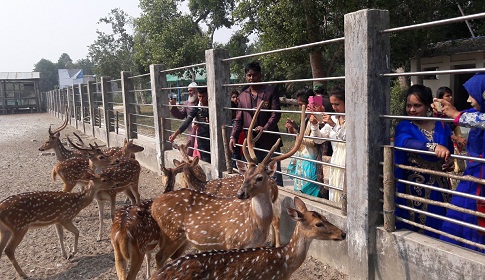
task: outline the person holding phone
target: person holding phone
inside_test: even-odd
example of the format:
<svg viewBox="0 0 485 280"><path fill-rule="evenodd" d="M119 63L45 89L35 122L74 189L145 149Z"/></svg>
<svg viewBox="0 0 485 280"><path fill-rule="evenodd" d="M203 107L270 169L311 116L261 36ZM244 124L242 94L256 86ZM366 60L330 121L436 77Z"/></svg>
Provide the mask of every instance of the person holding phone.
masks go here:
<svg viewBox="0 0 485 280"><path fill-rule="evenodd" d="M289 176L294 182L294 190L310 195L324 198L325 190L313 182L305 180L304 179L315 181L318 179L318 164L307 160L299 159L292 157L287 168L287 173L296 177ZM322 111L322 106L318 99L315 101L312 90L308 89L302 89L296 92L296 98L299 106L307 105L307 110L309 113L317 110ZM294 156L313 160L317 159L319 150L317 145L312 139L304 138L302 143L299 149ZM288 132L293 134L297 133L295 120L287 119L285 126ZM311 132L308 122L310 114L307 114L306 123L305 135L309 136Z"/></svg>
<svg viewBox="0 0 485 280"><path fill-rule="evenodd" d="M345 168L346 147L344 142L333 142L332 140L331 144L333 148L333 154L331 158L331 163L334 165L343 167L330 166L330 172L329 183L331 187L329 190L329 201L340 202L343 194L345 179ZM345 116L324 114L322 119L324 126L320 129L319 125L320 123L317 117L313 114L310 118L311 128L311 136L316 137L337 139L342 140L346 140L346 129ZM336 113L345 113L345 92L343 88L339 87L335 87L330 94L330 101L333 108ZM327 140L314 140L315 142L320 144Z"/></svg>

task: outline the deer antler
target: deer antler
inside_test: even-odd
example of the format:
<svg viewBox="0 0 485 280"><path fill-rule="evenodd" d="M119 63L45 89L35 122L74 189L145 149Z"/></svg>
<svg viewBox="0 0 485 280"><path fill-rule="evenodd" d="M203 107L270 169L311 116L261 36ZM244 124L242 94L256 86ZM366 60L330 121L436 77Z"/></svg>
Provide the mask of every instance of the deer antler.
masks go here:
<svg viewBox="0 0 485 280"><path fill-rule="evenodd" d="M269 165L273 161L275 162L283 160L289 157L295 153L299 148L303 140L305 128L305 115L306 107L304 104L302 107L301 117L300 132L298 136L292 149L288 153L284 154L278 156L273 158L271 157L274 152L280 145L281 139L278 139L261 163L261 164L265 165ZM249 164L258 164L257 158L254 151L254 145L261 135L262 131L259 132L257 136L253 140L253 133L252 131L258 115L262 106L262 103L260 103L256 110L252 120L248 131L248 135L243 144L243 152L245 157ZM246 146L247 148L248 151L246 151Z"/></svg>
<svg viewBox="0 0 485 280"><path fill-rule="evenodd" d="M301 116L300 131L298 136L292 149L288 152L284 154L277 156L273 158L271 157L273 153L279 145L280 141L280 138L273 146L271 150L264 159L262 163L262 164L267 165L268 165L272 162L276 162L281 161L287 158L288 158L298 151L300 147L304 137L305 127L305 115L306 107L304 104L302 107Z"/></svg>
<svg viewBox="0 0 485 280"><path fill-rule="evenodd" d="M96 146L98 145L94 146L91 144L89 144L90 148L87 148L79 146L72 141L69 137L70 136L66 136L67 140L71 146L72 146L76 149L83 151L87 151L90 152L95 150L99 147Z"/></svg>
<svg viewBox="0 0 485 280"><path fill-rule="evenodd" d="M56 131L52 132L51 130L51 126L49 126L49 130L48 131L51 136L52 136L57 133L64 129L67 126L69 118L68 115L68 107L66 107L66 118L64 122L61 126L54 130Z"/></svg>

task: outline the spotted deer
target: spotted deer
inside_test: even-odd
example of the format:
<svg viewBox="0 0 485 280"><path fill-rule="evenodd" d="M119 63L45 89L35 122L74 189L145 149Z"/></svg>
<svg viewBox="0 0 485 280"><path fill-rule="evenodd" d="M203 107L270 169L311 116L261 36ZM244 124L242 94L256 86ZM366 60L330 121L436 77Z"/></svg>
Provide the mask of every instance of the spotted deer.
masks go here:
<svg viewBox="0 0 485 280"><path fill-rule="evenodd" d="M301 266L305 259L311 243L314 239L341 241L345 239L346 233L331 223L322 215L313 211L308 211L304 202L300 198L294 197L294 208L288 207L287 212L291 219L297 223L289 243L281 247L273 248L252 248L223 251L214 251L185 256L175 260L158 271L153 275L152 280L191 279L216 279L220 277L227 279L288 279Z"/></svg>
<svg viewBox="0 0 485 280"><path fill-rule="evenodd" d="M158 245L160 234L160 228L152 216L150 209L154 199L149 199L138 204L123 207L116 210L116 214L112 224L110 237L114 250L116 271L119 279L136 279L136 276L140 269L143 262L144 255L147 266L146 274L147 280L151 275L150 267L151 253ZM184 163L173 168L166 168L161 165L162 177L162 187L165 193L173 190L175 183L176 175L183 170ZM130 268L127 275L127 267L129 261L130 263Z"/></svg>
<svg viewBox="0 0 485 280"><path fill-rule="evenodd" d="M68 159L78 157L82 157L80 158L86 157L86 153L83 151L73 151L66 148L60 139L60 132L67 126L68 122L68 115L66 112L66 118L62 125L53 131L52 131L50 125L48 130L49 136L48 140L37 150L41 151L45 151L53 149L56 155L56 157L59 162Z"/></svg>
<svg viewBox="0 0 485 280"><path fill-rule="evenodd" d="M128 141L125 137L123 146L119 147L115 147L103 148L95 143L94 148L100 149L106 155L114 158L121 157L130 157L135 158L134 154L143 151L145 148L134 143L132 139ZM90 148L84 147L77 145L71 141L69 137L67 137L68 141L72 146L78 150L83 151L90 151L93 149L93 145L90 144Z"/></svg>
<svg viewBox="0 0 485 280"><path fill-rule="evenodd" d="M55 225L59 239L62 254L64 258L68 258L76 253L78 244L79 231L73 223L73 219L78 215L80 211L89 205L93 200L96 193L102 190L107 190L113 186L113 182L108 182L106 178L102 176L93 174L89 174L87 178L90 180L87 188L80 192L71 193L55 191L30 192L13 195L0 202L0 257L4 250L20 277L27 277L18 264L14 254L17 247L22 240L29 229L48 226ZM73 251L68 255L64 246L64 238L63 227L74 234L74 244Z"/></svg>
<svg viewBox="0 0 485 280"><path fill-rule="evenodd" d="M130 157L121 157L116 159L112 166L108 167L102 169L99 174L106 177L112 182L116 184L116 188L112 188L108 190L97 192L95 198L98 204L100 225L97 240L100 241L104 228L104 224L103 220L104 216L104 201L110 201L110 216L112 220L114 220L116 207L116 195L121 192L124 192L131 201L132 204L136 204L140 203L140 195L138 190L140 171L141 173L141 167L138 161Z"/></svg>
<svg viewBox="0 0 485 280"><path fill-rule="evenodd" d="M216 249L247 248L263 245L267 239L273 214L269 184L269 178L276 170L276 162L288 158L298 150L303 138L303 131L298 135L294 147L287 153L271 158L280 143L280 139L275 143L267 155L259 165L254 150L254 144L259 138L261 131L254 139L252 131L261 107L262 102L255 113L249 129L248 137L243 144L245 157L249 163L248 169L244 176L244 181L239 190L236 198L224 198L188 189L179 190L161 195L155 199L151 208L153 217L157 222L161 230L159 246L159 251L156 255L157 268L161 268L167 259L183 251L190 245L201 251ZM301 120L301 127L304 127L304 114L305 106L303 106Z"/></svg>
<svg viewBox="0 0 485 280"><path fill-rule="evenodd" d="M182 174L182 185L190 189L214 195L220 197L236 197L237 192L244 182L244 176L242 175L238 175L226 178L222 178L208 181L205 180L205 174L198 163L198 159L197 157L190 159L186 153L185 145L176 146L182 154L185 164ZM280 216L277 209L273 207L273 219L271 224L272 236L272 244L278 248L280 245L280 235L279 228ZM273 178L269 178L269 184L271 195L271 201L274 205L278 197L278 187L276 182ZM238 162L238 168L242 174L244 174L246 170L246 165ZM174 160L174 164L180 164L179 160Z"/></svg>

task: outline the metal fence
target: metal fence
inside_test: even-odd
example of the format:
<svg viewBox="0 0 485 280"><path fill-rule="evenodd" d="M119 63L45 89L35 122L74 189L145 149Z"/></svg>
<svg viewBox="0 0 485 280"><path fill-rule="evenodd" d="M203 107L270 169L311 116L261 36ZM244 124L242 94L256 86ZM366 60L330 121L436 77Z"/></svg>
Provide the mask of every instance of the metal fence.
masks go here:
<svg viewBox="0 0 485 280"><path fill-rule="evenodd" d="M171 150L171 143L166 140L174 130L172 123L175 119L170 115L169 94L171 89L167 85L166 74L175 71L204 67L207 75L208 102L211 150L211 177L219 177L230 167L226 159L224 145L231 122L230 89L247 85L340 80L345 81L346 98L345 102L346 134L346 157L345 166L334 165L326 161L317 161L329 168L346 168L343 200L337 203L292 191L292 186L285 186L284 191L310 199L337 224L347 228L348 245L344 248L330 244L325 248L338 255L338 261L331 256L323 257L327 262L346 272L354 279L397 277L439 279L446 275L442 270L443 264L460 272L464 262L479 271L485 267L485 262L467 261L466 254L456 263L448 255L433 248L422 249L423 245L416 245L415 259L403 258L402 250L413 245L401 236L393 233L395 221L394 212L396 206L405 209L406 205L394 205L395 196L435 205L437 202L410 196L395 191L396 180L393 176L394 167L407 169L412 167L395 166L392 158L393 150L398 148L390 145L390 119L412 118L390 115L390 78L402 76L422 76L431 74L452 75L457 73L485 71L485 68L454 70L420 71L404 73L393 73L390 68L390 33L399 32L485 17L485 13L440 21L389 29L389 17L387 11L365 10L345 15L345 37L310 44L237 57L229 57L226 50L218 49L206 50L206 62L167 70L161 65L151 65L149 75L132 76L130 72L122 71L120 79L115 80L102 76L95 90L87 92L93 97L95 93L102 98L91 98L99 111L99 129L104 129L106 135L97 135L109 145L110 133L121 134L129 139L144 138L151 139L155 147L158 164L165 164L165 151ZM345 51L345 76L308 79L303 79L231 84L229 65L231 61L266 55L279 52L297 51L317 45L342 44ZM60 117L66 105L73 109L72 118L76 115L76 95L69 94L71 90L55 90L46 93L49 111ZM439 171L436 175L463 180L476 180L481 178L466 178ZM339 188L327 183L311 181L323 187ZM453 195L463 195L453 190L438 190ZM412 224L421 228L441 234L440 229L431 229ZM419 258L430 258L434 261L420 263ZM147 100L136 99L137 93L146 96ZM465 277L477 275L471 272L461 272ZM277 111L299 115L300 111ZM423 188L430 187L413 183L400 181ZM404 268L394 268L396 262L401 263ZM475 229L485 230L475 225L465 225ZM410 153L423 153L417 150L405 150ZM94 119L92 106L88 111L92 114L89 119ZM453 158L470 159L456 154ZM384 253L391 249L393 258ZM472 212L472 214L483 217L483 213ZM434 215L428 212L418 213L425 215ZM474 245L483 249L483 243ZM383 225L388 232L379 230ZM418 170L425 173L437 171ZM292 136L285 133L279 133L284 136ZM454 208L447 203L446 208ZM483 198L472 196L475 200ZM324 139L332 142L336 139ZM288 175L283 169L282 174ZM439 119L446 122L451 120Z"/></svg>

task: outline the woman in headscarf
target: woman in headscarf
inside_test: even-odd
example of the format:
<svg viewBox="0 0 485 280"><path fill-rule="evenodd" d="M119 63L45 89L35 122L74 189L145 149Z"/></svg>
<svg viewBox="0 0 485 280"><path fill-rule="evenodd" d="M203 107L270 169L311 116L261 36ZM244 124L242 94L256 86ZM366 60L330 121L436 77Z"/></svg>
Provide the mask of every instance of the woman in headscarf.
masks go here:
<svg viewBox="0 0 485 280"><path fill-rule="evenodd" d="M485 73L478 73L471 78L463 85L469 94L468 102L471 104L472 108L465 111L463 115L476 116L476 113L485 113ZM457 187L456 191L461 193L480 196L484 197L482 200L464 197L459 195L454 195L451 201L452 205L475 211L477 211L477 204L483 203L485 205L485 186L477 183L462 180ZM485 244L485 231L482 231L454 223L446 221L443 222L442 231L480 244ZM471 128L469 134L466 148L468 155L472 157L483 158L485 150L485 130L478 128ZM484 224L479 224L479 218L473 215L460 212L455 210L449 209L446 217L473 225L485 226ZM485 178L485 164L476 161L468 160L463 176L470 175L479 178ZM441 239L473 250L484 251L474 246L459 242L445 236L441 236ZM467 120L463 119L462 121L459 115L456 119L460 120L460 124L466 124ZM470 117L469 121L475 121L475 118Z"/></svg>

